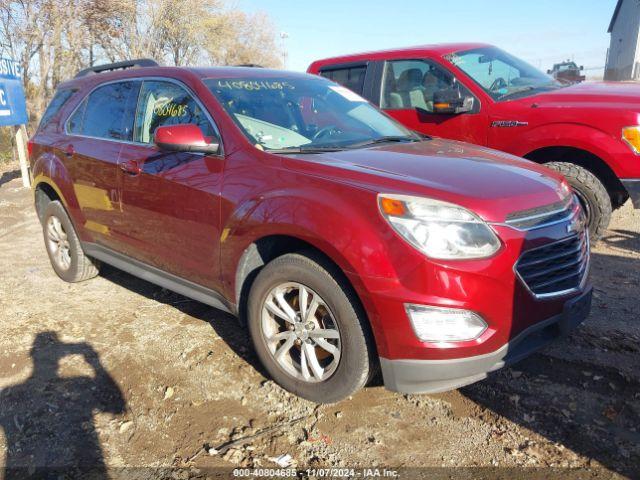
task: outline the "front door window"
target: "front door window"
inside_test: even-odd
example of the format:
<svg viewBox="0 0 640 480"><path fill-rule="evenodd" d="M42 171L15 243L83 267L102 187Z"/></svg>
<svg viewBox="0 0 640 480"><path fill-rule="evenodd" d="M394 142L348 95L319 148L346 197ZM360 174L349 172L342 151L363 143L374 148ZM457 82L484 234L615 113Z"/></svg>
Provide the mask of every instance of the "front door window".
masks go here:
<svg viewBox="0 0 640 480"><path fill-rule="evenodd" d="M462 96L471 96L467 89L456 81L452 74L433 62L427 60L415 59L413 60L399 60L386 62L383 75L381 97L381 108L389 110L412 109L417 109L428 112L433 112L434 96L437 92L451 89L455 89L460 92Z"/></svg>
<svg viewBox="0 0 640 480"><path fill-rule="evenodd" d="M171 82L159 81L145 81L141 90L138 105L134 140L141 143L153 143L155 130L161 126L181 124L194 124L200 127L205 137L210 137L215 134L212 124L200 106L195 100L184 88Z"/></svg>

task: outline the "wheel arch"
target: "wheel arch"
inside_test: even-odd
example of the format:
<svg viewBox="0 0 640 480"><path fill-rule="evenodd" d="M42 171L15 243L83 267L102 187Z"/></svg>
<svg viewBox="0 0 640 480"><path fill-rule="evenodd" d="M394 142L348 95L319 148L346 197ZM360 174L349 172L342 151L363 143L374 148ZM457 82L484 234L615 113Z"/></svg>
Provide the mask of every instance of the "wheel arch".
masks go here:
<svg viewBox="0 0 640 480"><path fill-rule="evenodd" d="M345 269L345 259L337 260L323 248L300 237L288 234L269 234L253 240L244 250L236 266L235 277L234 300L238 308L238 312L242 315L241 308L255 278L263 266L278 257L291 253L310 252L332 265L341 276L343 281L352 289L362 304L362 300Z"/></svg>
<svg viewBox="0 0 640 480"><path fill-rule="evenodd" d="M33 188L34 196L39 188L50 195L54 194L64 207L72 220L75 224L82 223L83 219L80 210L79 205L74 186L74 182L64 162L53 152L45 152L34 160L32 169L33 173Z"/></svg>
<svg viewBox="0 0 640 480"><path fill-rule="evenodd" d="M352 188L336 191L340 186L332 182L329 186L323 179L300 177L306 180L291 181L281 187L265 191L239 202L234 209L223 221L220 244L220 271L222 288L228 301L234 304L236 313L243 319L242 302L261 266L280 255L307 250L316 252L333 265L347 281L367 316L367 322L372 329L378 351L386 351L386 339L376 304L370 292L370 278L388 278L395 274L395 267L390 258L382 254L387 248L385 234L386 230L379 227L385 222L379 214L375 193L368 189Z"/></svg>
<svg viewBox="0 0 640 480"><path fill-rule="evenodd" d="M305 254L322 266L329 269L331 274L338 276L337 281L348 289L350 296L358 304L353 306L359 310L366 322L365 327L368 331L369 338L373 339L374 358L378 358L378 342L382 340L377 333L369 313L372 306L366 297L362 295L364 291L362 286L357 284L357 275L351 275L322 248L303 239L292 235L273 234L258 238L246 247L237 265L235 276L235 300L237 308L238 317L242 323L246 323L246 311L248 295L255 279L263 267L271 261L286 254L295 253ZM374 371L378 368L376 364Z"/></svg>
<svg viewBox="0 0 640 480"><path fill-rule="evenodd" d="M609 194L613 207L617 208L623 205L628 198L628 193L615 173L607 163L603 159L591 152L585 149L571 146L545 146L532 151L524 155L524 158L535 162L541 164L552 162L566 162L575 164L584 168L589 171L594 175L603 183Z"/></svg>
<svg viewBox="0 0 640 480"><path fill-rule="evenodd" d="M60 190L56 187L54 183L41 177L35 179L33 187L35 207L38 217L42 222L42 216L47 202L54 201L60 201L66 209L67 207L66 201Z"/></svg>

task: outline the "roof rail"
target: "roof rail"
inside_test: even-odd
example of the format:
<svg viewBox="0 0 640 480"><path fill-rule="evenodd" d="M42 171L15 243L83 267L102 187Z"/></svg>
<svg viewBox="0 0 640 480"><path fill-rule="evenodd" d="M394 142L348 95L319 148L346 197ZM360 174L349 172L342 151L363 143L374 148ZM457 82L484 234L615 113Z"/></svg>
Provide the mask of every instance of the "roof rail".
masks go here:
<svg viewBox="0 0 640 480"><path fill-rule="evenodd" d="M252 63L247 63L245 64L238 64L233 66L238 67L242 67L259 68L265 68L261 65Z"/></svg>
<svg viewBox="0 0 640 480"><path fill-rule="evenodd" d="M139 67L154 67L160 65L154 60L146 58L138 59L124 61L108 64L99 65L87 68L80 71L76 74L74 78L78 78L103 72L124 69Z"/></svg>

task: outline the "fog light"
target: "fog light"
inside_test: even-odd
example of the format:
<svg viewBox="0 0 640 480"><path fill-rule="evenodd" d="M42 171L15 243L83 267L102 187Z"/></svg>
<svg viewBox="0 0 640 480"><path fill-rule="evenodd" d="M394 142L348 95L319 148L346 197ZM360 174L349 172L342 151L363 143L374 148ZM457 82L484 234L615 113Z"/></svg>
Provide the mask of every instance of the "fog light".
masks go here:
<svg viewBox="0 0 640 480"><path fill-rule="evenodd" d="M471 311L461 309L445 308L421 305L406 304L405 307L416 335L423 342L461 342L476 339L487 329L487 324L479 315Z"/></svg>

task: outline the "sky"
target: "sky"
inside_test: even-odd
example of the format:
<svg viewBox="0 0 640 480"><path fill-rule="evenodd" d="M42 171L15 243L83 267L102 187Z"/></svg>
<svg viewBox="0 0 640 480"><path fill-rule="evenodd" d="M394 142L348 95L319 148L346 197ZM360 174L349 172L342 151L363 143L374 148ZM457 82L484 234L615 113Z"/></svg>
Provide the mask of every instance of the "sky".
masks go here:
<svg viewBox="0 0 640 480"><path fill-rule="evenodd" d="M262 11L270 15L278 34L285 31L289 36L283 41L287 54L286 68L303 72L313 60L348 53L433 43L475 41L494 44L546 71L555 63L569 58L584 66L587 76L602 75L609 41L608 26L617 0L383 0L237 0L238 6L248 12Z"/></svg>

